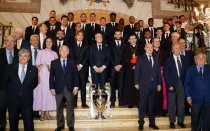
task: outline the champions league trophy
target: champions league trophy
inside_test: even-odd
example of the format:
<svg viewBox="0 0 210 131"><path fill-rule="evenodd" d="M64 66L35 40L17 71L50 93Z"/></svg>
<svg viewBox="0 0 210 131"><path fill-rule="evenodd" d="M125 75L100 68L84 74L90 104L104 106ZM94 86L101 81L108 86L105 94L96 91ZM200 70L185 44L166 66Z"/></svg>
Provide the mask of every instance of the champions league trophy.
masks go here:
<svg viewBox="0 0 210 131"><path fill-rule="evenodd" d="M97 86L95 84L91 84L93 85L90 85L90 114L91 117L97 119L105 119L105 115L107 117L111 117L110 104L110 94L111 96L110 87L107 85L105 85L105 89L100 89L95 87Z"/></svg>

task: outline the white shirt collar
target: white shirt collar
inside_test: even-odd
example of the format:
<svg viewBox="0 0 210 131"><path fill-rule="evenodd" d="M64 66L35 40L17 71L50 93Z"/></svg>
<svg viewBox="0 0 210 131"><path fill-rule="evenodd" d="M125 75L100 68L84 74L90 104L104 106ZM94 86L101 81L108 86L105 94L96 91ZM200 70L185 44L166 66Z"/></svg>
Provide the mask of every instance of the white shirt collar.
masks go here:
<svg viewBox="0 0 210 131"><path fill-rule="evenodd" d="M173 54L173 57L176 61L177 59L177 57L179 57L179 60L181 60L180 54L179 56L174 55L176 54Z"/></svg>

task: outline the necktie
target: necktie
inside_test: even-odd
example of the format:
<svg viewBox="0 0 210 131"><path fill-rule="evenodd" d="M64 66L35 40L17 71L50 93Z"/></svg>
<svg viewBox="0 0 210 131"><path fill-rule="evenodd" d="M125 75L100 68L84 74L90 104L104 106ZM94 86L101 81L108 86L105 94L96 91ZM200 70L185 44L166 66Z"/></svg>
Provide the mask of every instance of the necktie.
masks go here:
<svg viewBox="0 0 210 131"><path fill-rule="evenodd" d="M60 41L58 47L60 48L61 47L61 43Z"/></svg>
<svg viewBox="0 0 210 131"><path fill-rule="evenodd" d="M34 48L34 66L36 63L36 59L38 52L38 48Z"/></svg>
<svg viewBox="0 0 210 131"><path fill-rule="evenodd" d="M143 34L143 30L141 28L140 32L141 36Z"/></svg>
<svg viewBox="0 0 210 131"><path fill-rule="evenodd" d="M150 30L152 38L154 38L153 28L150 29L152 30Z"/></svg>
<svg viewBox="0 0 210 131"><path fill-rule="evenodd" d="M53 31L53 26L51 26L51 31Z"/></svg>
<svg viewBox="0 0 210 131"><path fill-rule="evenodd" d="M66 34L65 29L63 29L64 34Z"/></svg>
<svg viewBox="0 0 210 131"><path fill-rule="evenodd" d="M102 50L102 49L101 45L98 45L99 50L98 48L99 52L103 51Z"/></svg>
<svg viewBox="0 0 210 131"><path fill-rule="evenodd" d="M85 29L85 25L83 23L82 28L83 32Z"/></svg>
<svg viewBox="0 0 210 131"><path fill-rule="evenodd" d="M140 33L137 32L137 35L139 41L140 39Z"/></svg>
<svg viewBox="0 0 210 131"><path fill-rule="evenodd" d="M62 67L64 74L66 71L66 65L65 64L66 60L63 60Z"/></svg>
<svg viewBox="0 0 210 131"><path fill-rule="evenodd" d="M35 30L34 32L35 28L34 30L35 27L33 25L32 30L34 34Z"/></svg>
<svg viewBox="0 0 210 131"><path fill-rule="evenodd" d="M25 66L23 65L22 67L20 79L21 81L21 83L23 83L25 76L25 71L24 70Z"/></svg>
<svg viewBox="0 0 210 131"><path fill-rule="evenodd" d="M200 68L199 73L199 74L201 77L202 79L203 77L203 75L202 68Z"/></svg>
<svg viewBox="0 0 210 131"><path fill-rule="evenodd" d="M17 49L20 50L21 46L20 40L17 40Z"/></svg>
<svg viewBox="0 0 210 131"><path fill-rule="evenodd" d="M152 64L152 56L151 55L147 55L149 56L149 62L151 67L153 67Z"/></svg>
<svg viewBox="0 0 210 131"><path fill-rule="evenodd" d="M102 33L105 33L105 29L103 27L102 29Z"/></svg>
<svg viewBox="0 0 210 131"><path fill-rule="evenodd" d="M112 27L114 27L114 23L112 23Z"/></svg>
<svg viewBox="0 0 210 131"><path fill-rule="evenodd" d="M94 23L93 22L91 26L93 31L95 28Z"/></svg>
<svg viewBox="0 0 210 131"><path fill-rule="evenodd" d="M9 51L9 64L12 64L13 60L12 51Z"/></svg>
<svg viewBox="0 0 210 131"><path fill-rule="evenodd" d="M179 57L177 57L177 61L179 73L179 75L181 75L181 70L182 68L181 63ZM180 77L181 76L179 76L179 77Z"/></svg>
<svg viewBox="0 0 210 131"><path fill-rule="evenodd" d="M169 38L169 33L166 33L166 39Z"/></svg>

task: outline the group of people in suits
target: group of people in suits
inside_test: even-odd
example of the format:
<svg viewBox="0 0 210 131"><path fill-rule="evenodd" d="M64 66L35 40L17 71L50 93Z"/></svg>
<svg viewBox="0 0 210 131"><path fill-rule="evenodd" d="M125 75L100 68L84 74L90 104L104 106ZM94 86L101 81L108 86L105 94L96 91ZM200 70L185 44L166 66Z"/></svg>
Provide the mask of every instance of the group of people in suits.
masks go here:
<svg viewBox="0 0 210 131"><path fill-rule="evenodd" d="M122 18L117 24L115 12L110 14L110 23L106 23L106 18L100 17L100 24L96 24L96 14L90 13L90 23L87 23L87 17L85 13L80 14L81 22L74 23L74 15L72 12L62 16L60 22L56 20L56 12L52 9L48 20L38 26L38 17L32 17L32 26L26 27L25 34L25 39L23 39L23 30L19 28L15 28L14 36L8 36L6 40L5 47L0 50L0 79L0 129L5 131L6 121L6 108L8 108L10 125L10 131L18 131L18 125L19 113L23 117L25 130L30 131L34 131L33 116L39 117L41 121L52 119L49 112L56 110L57 114L57 126L56 131L62 131L65 127L63 111L65 104L67 109L67 124L70 131L74 131L74 123L75 121L74 110L77 106L78 90L81 90L81 108L88 108L86 101L86 84L88 81L88 74L90 69L93 84L98 88L104 89L106 82L110 82L111 88L111 108L115 107L116 101L116 88L118 91L119 107L128 106L128 108L139 107L139 130L144 130L144 118L146 114L149 116L149 127L158 130L159 128L155 122L155 115L166 115L167 109L170 123L170 128L175 128L176 114L178 117L178 125L182 128L186 128L184 123L185 107L192 107L192 129L196 131L201 129L205 130L209 130L209 126L207 123L209 119L209 100L208 93L210 90L208 84L209 74L208 70L209 66L205 64L206 56L202 53L195 55L195 62L192 50L187 45L183 28L179 28L184 24L183 15L178 22L174 16L174 23L169 19L163 23L163 27L155 28L153 18L148 18L148 28L144 28L144 22L141 20L136 23L134 15L129 17L129 24L125 26Z"/></svg>

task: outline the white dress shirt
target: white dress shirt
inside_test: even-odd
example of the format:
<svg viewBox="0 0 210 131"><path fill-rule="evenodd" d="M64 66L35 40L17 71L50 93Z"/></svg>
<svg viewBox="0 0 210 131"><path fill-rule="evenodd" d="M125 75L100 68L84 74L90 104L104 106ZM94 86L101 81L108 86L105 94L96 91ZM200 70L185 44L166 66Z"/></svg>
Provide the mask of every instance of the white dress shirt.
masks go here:
<svg viewBox="0 0 210 131"><path fill-rule="evenodd" d="M40 46L42 50L43 48L43 44L46 37L46 35L45 34L41 34L40 32Z"/></svg>
<svg viewBox="0 0 210 131"><path fill-rule="evenodd" d="M177 61L177 57L179 57L179 60L182 66L180 54L179 56L177 56L173 54L173 57L175 61L176 67L178 73L178 77L180 77L180 74Z"/></svg>
<svg viewBox="0 0 210 131"><path fill-rule="evenodd" d="M31 47L31 53L32 61L32 65L36 65L36 62L34 54L35 50L33 46L31 45L30 49ZM37 46L37 55L39 50Z"/></svg>
<svg viewBox="0 0 210 131"><path fill-rule="evenodd" d="M67 29L67 27L62 27L61 25L61 30L63 30L66 35Z"/></svg>
<svg viewBox="0 0 210 131"><path fill-rule="evenodd" d="M21 78L22 67L23 65L21 64L19 63L18 71L18 75L21 80ZM24 71L26 76L26 74L28 64L26 64L23 66L25 66Z"/></svg>
<svg viewBox="0 0 210 131"><path fill-rule="evenodd" d="M61 41L57 40L57 45L58 47L63 45L64 41L62 39Z"/></svg>
<svg viewBox="0 0 210 131"><path fill-rule="evenodd" d="M115 42L117 46L121 46L121 40L115 40Z"/></svg>
<svg viewBox="0 0 210 131"><path fill-rule="evenodd" d="M17 49L20 49L22 44L22 40L24 40L22 38L16 41L18 42L16 43L17 45Z"/></svg>

